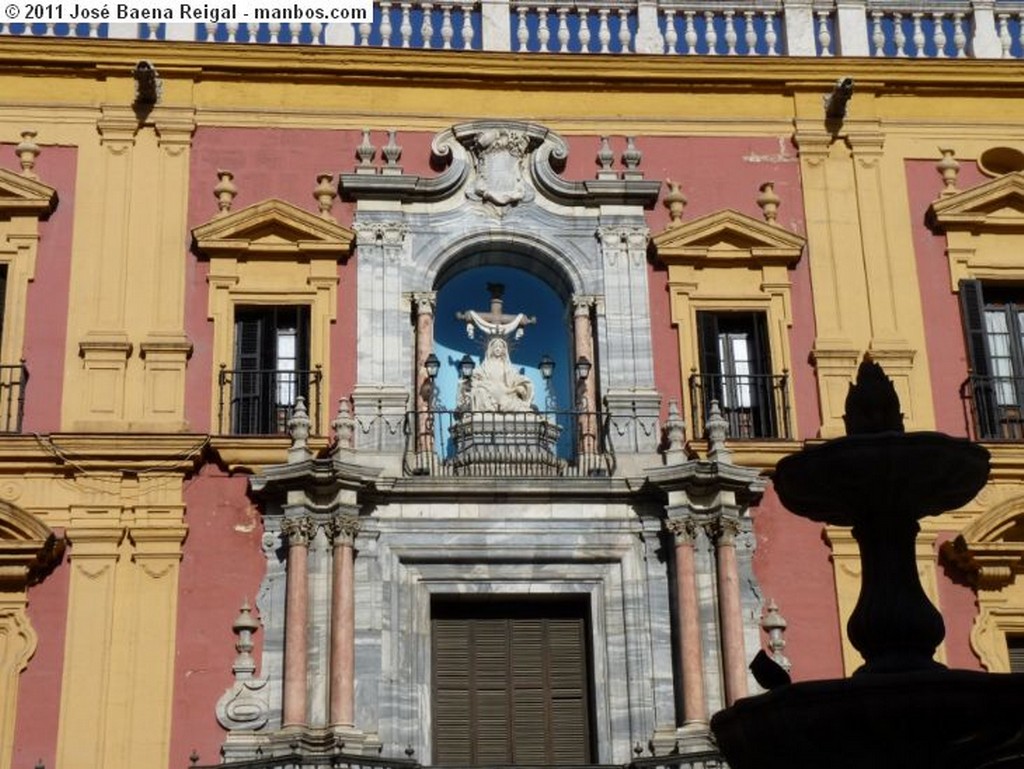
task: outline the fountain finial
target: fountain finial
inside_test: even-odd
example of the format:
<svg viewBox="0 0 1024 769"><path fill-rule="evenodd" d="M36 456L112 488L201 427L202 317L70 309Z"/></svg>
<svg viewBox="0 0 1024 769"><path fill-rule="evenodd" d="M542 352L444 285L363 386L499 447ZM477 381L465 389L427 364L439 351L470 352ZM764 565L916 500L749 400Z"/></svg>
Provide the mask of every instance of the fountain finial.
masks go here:
<svg viewBox="0 0 1024 769"><path fill-rule="evenodd" d="M903 433L904 428L899 399L892 381L888 378L880 365L872 360L868 352L858 369L856 384L851 384L846 399L844 421L848 435L868 434L890 432Z"/></svg>

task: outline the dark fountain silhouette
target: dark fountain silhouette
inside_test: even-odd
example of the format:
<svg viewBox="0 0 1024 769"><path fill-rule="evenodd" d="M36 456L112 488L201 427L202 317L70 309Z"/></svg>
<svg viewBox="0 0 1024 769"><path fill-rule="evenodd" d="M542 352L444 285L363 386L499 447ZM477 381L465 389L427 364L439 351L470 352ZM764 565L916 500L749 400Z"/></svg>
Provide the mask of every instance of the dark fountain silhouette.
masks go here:
<svg viewBox="0 0 1024 769"><path fill-rule="evenodd" d="M797 515L828 524L850 526L861 550L862 590L848 624L848 636L866 662L848 679L786 683L760 695L743 699L713 717L711 727L731 769L1024 769L1024 676L947 669L932 658L945 633L942 617L924 593L918 576L914 548L920 518L965 505L984 487L989 474L989 452L977 444L936 432L904 433L896 389L878 365L866 359L848 396L844 418L848 435L801 451L779 462L773 480L781 502Z"/></svg>

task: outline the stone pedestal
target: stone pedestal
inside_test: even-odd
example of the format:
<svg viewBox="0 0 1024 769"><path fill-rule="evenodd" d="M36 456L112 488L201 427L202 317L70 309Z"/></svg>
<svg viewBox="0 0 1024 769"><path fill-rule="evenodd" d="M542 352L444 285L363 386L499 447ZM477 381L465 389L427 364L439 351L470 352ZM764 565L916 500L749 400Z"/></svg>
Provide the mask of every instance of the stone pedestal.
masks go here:
<svg viewBox="0 0 1024 769"><path fill-rule="evenodd" d="M562 428L543 415L531 412L500 413L492 412L465 412L449 430L455 449L452 467L456 474L472 474L479 471L501 474L559 475L565 463L557 457L556 447Z"/></svg>

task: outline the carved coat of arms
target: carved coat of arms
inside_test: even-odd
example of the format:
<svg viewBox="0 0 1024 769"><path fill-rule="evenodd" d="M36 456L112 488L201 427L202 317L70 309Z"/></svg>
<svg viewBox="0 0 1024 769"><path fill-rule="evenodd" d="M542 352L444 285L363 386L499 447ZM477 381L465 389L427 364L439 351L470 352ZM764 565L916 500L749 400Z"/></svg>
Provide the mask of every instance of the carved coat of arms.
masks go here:
<svg viewBox="0 0 1024 769"><path fill-rule="evenodd" d="M490 204L495 207L500 216L503 208L533 199L534 192L526 179L526 164L530 147L530 138L525 134L516 130L491 129L479 133L470 147L473 158L475 175L466 194L471 199Z"/></svg>

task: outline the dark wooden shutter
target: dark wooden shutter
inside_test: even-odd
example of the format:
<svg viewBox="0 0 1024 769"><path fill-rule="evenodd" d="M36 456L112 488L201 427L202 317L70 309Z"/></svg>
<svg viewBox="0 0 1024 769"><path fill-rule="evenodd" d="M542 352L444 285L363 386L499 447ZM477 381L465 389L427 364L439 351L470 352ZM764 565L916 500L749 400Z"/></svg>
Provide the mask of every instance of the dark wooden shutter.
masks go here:
<svg viewBox="0 0 1024 769"><path fill-rule="evenodd" d="M265 367L265 353L269 328L267 313L249 310L238 309L235 319L235 353L232 395L233 432L237 434L251 434L263 432L261 413L265 411L264 402L270 394L264 392L264 377L259 370Z"/></svg>
<svg viewBox="0 0 1024 769"><path fill-rule="evenodd" d="M443 616L432 619L434 707L434 763L441 765L526 765L585 764L590 762L590 722L585 619L579 605L570 608L568 617L563 607L499 604L480 604L477 617L463 610L463 616Z"/></svg>
<svg viewBox="0 0 1024 769"><path fill-rule="evenodd" d="M697 312L698 343L700 356L699 367L701 377L703 400L702 409L705 420L711 400L722 400L722 366L719 351L719 329L718 316L711 312Z"/></svg>
<svg viewBox="0 0 1024 769"><path fill-rule="evenodd" d="M981 282L977 280L961 280L959 284L959 295L964 324L970 366L973 373L979 376L986 377L991 375L984 312L984 302Z"/></svg>

